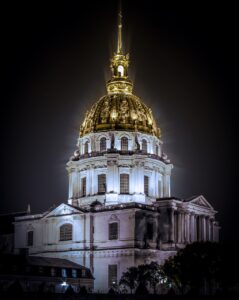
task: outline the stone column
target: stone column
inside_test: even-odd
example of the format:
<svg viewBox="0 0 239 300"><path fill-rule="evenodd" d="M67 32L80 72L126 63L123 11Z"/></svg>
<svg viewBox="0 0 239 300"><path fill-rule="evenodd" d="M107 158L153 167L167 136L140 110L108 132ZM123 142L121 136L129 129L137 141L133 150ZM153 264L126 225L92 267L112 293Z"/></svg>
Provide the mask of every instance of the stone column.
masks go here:
<svg viewBox="0 0 239 300"><path fill-rule="evenodd" d="M181 217L181 222L182 220L181 225L181 242L184 243L185 241L185 214L186 213L182 212Z"/></svg>
<svg viewBox="0 0 239 300"><path fill-rule="evenodd" d="M142 161L138 163L138 182L137 187L139 188L138 193L144 194L144 161L143 163Z"/></svg>
<svg viewBox="0 0 239 300"><path fill-rule="evenodd" d="M116 188L116 173L117 165L116 166L117 160L117 156L110 156L112 157L108 157L107 164L107 172L108 170L107 177L107 193L115 193L119 192L119 191L115 189L120 187L117 186Z"/></svg>
<svg viewBox="0 0 239 300"><path fill-rule="evenodd" d="M91 181L90 170L90 166L88 165L85 167L87 168L86 173L86 196L90 195L91 191Z"/></svg>
<svg viewBox="0 0 239 300"><path fill-rule="evenodd" d="M164 174L163 179L163 197L170 197L170 175L168 174Z"/></svg>
<svg viewBox="0 0 239 300"><path fill-rule="evenodd" d="M192 214L191 217L191 242L195 242L196 238L196 219L194 214Z"/></svg>
<svg viewBox="0 0 239 300"><path fill-rule="evenodd" d="M89 171L90 173L90 179L91 185L90 190L90 194L93 195L96 193L98 193L98 190L96 190L96 182L94 180L94 165L92 164ZM98 181L98 178L95 179Z"/></svg>
<svg viewBox="0 0 239 300"><path fill-rule="evenodd" d="M172 208L170 208L169 223L169 240L170 242L174 242L175 241L174 230L174 209Z"/></svg>
<svg viewBox="0 0 239 300"><path fill-rule="evenodd" d="M188 231L189 243L191 243L192 239L191 228L192 230L191 223L192 216L190 212L188 215Z"/></svg>
<svg viewBox="0 0 239 300"><path fill-rule="evenodd" d="M181 212L178 212L178 218L177 222L178 222L177 226L178 234L177 233L178 238L177 242L180 243L182 242L182 216Z"/></svg>
<svg viewBox="0 0 239 300"><path fill-rule="evenodd" d="M188 231L187 224L187 213L185 213L184 216L184 240L186 244L188 240L187 239L187 229Z"/></svg>
<svg viewBox="0 0 239 300"><path fill-rule="evenodd" d="M198 217L198 221L197 219L198 223L197 237L197 241L202 241L202 217L200 214Z"/></svg>
<svg viewBox="0 0 239 300"><path fill-rule="evenodd" d="M207 215L205 218L206 233L206 241L209 241L209 219Z"/></svg>
<svg viewBox="0 0 239 300"><path fill-rule="evenodd" d="M213 218L210 220L211 224L211 241L214 241L214 219Z"/></svg>
<svg viewBox="0 0 239 300"><path fill-rule="evenodd" d="M187 227L186 235L186 239L189 244L190 240L190 215L188 212L186 215L186 229Z"/></svg>
<svg viewBox="0 0 239 300"><path fill-rule="evenodd" d="M73 192L72 181L72 170L68 170L69 182L68 197L70 200L73 196Z"/></svg>
<svg viewBox="0 0 239 300"><path fill-rule="evenodd" d="M206 219L204 215L202 218L202 233L203 231L202 240L205 241L206 241L207 237L206 236Z"/></svg>

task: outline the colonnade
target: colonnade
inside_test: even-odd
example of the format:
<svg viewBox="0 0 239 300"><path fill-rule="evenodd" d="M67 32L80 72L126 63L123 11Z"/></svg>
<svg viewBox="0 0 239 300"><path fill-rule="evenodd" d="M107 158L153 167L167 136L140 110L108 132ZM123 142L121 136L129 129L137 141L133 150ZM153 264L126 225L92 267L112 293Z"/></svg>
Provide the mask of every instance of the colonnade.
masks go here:
<svg viewBox="0 0 239 300"><path fill-rule="evenodd" d="M169 229L169 241L177 243L189 243L197 241L215 241L216 237L214 235L214 218L210 216L197 214L191 212L181 211L176 211L173 209L171 209L169 219L170 224Z"/></svg>

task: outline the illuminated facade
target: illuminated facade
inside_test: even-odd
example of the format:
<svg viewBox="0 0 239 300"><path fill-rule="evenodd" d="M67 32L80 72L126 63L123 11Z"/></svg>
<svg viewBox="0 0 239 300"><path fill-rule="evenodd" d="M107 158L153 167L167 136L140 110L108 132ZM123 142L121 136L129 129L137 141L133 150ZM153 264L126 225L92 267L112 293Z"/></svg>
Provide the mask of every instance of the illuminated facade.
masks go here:
<svg viewBox="0 0 239 300"><path fill-rule="evenodd" d="M99 99L86 114L85 118L81 126L76 150L67 164L67 169L69 176L69 195L67 204L62 204L50 211L37 215L30 215L15 218L15 249L29 248L30 254L34 255L49 256L69 259L90 268L95 278L94 290L107 292L112 285L118 282L122 274L128 267L156 260L161 263L168 257L175 254L177 250L194 241L217 241L219 228L215 218L216 212L203 196L199 196L186 200L171 197L170 186L170 180L172 165L162 150L161 132L155 121L151 110L138 97L133 94L133 85L128 77L129 55L124 53L122 49L122 32L121 13L119 15L117 51L111 60L111 66L112 78L106 83L107 94Z"/></svg>

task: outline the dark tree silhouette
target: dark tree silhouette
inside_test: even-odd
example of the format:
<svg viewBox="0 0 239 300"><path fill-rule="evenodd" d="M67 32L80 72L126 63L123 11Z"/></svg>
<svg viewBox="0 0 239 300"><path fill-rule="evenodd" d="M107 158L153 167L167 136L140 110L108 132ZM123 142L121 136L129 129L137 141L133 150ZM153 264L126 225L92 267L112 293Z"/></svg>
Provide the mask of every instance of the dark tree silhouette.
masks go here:
<svg viewBox="0 0 239 300"><path fill-rule="evenodd" d="M164 276L162 271L160 267L157 262L151 262L150 264L140 265L137 267L132 267L128 268L127 272L124 272L122 276L119 284L125 286L129 288L132 295L132 293L134 289L136 294L145 294L149 293L147 287L151 287L153 290L155 294L156 292L156 288L158 284L163 277Z"/></svg>
<svg viewBox="0 0 239 300"><path fill-rule="evenodd" d="M129 267L126 272L124 272L120 280L119 285L122 285L128 287L130 290L132 295L133 290L137 287L138 283L137 281L138 277L138 271L136 267Z"/></svg>
<svg viewBox="0 0 239 300"><path fill-rule="evenodd" d="M238 275L234 276L228 266L232 267L233 264L238 266L238 259L229 248L220 244L211 242L196 242L186 246L185 248L179 251L175 256L168 259L162 267L163 271L166 275L181 292L184 293L190 289L192 291L197 294L203 293L204 294L212 294L217 287L220 287L224 289L234 285L238 282Z"/></svg>

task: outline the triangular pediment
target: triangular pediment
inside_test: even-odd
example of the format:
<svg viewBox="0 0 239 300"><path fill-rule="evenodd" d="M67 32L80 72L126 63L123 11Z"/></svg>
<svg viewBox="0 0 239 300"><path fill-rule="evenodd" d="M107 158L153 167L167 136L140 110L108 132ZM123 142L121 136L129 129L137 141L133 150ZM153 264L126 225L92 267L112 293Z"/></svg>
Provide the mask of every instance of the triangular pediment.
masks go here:
<svg viewBox="0 0 239 300"><path fill-rule="evenodd" d="M213 208L210 203L206 200L204 196L200 195L200 196L195 197L187 201L188 203L197 205L205 208L212 209L213 209Z"/></svg>
<svg viewBox="0 0 239 300"><path fill-rule="evenodd" d="M52 210L52 211L45 215L45 218L53 217L58 216L64 215L77 214L82 214L83 212L79 209L67 204L63 203L57 207Z"/></svg>

